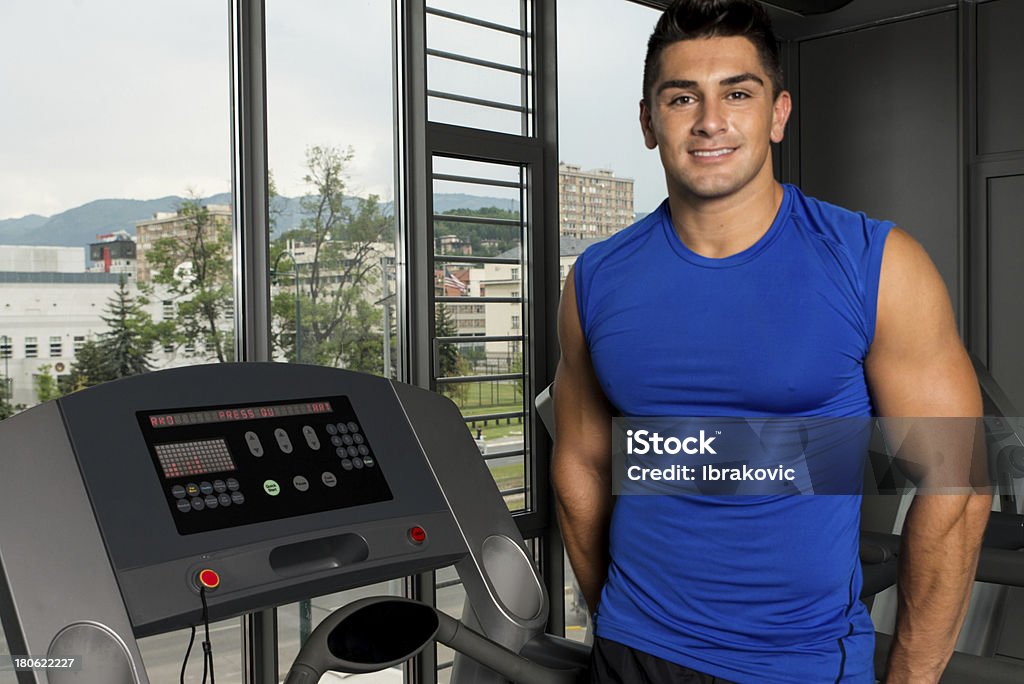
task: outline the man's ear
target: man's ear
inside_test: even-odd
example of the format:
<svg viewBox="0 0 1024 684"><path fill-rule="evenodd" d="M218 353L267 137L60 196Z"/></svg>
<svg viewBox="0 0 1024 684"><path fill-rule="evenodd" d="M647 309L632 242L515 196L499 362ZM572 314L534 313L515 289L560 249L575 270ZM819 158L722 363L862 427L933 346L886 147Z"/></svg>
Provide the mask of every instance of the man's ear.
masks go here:
<svg viewBox="0 0 1024 684"><path fill-rule="evenodd" d="M645 146L649 149L655 149L658 144L656 136L653 127L650 109L645 101L641 100L639 104L640 110L639 119L641 128L644 138Z"/></svg>
<svg viewBox="0 0 1024 684"><path fill-rule="evenodd" d="M785 127L791 113L792 106L790 92L783 90L778 96L773 104L772 122L772 126L770 138L773 143L779 143L784 139Z"/></svg>

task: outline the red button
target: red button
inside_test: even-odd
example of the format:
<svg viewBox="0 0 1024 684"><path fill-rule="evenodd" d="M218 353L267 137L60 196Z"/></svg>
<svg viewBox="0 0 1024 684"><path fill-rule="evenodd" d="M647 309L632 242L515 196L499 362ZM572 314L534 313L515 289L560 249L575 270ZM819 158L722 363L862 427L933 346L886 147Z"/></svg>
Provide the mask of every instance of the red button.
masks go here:
<svg viewBox="0 0 1024 684"><path fill-rule="evenodd" d="M421 544L425 541L426 537L426 533L423 528L418 526L414 526L409 530L408 534L411 541L416 544Z"/></svg>
<svg viewBox="0 0 1024 684"><path fill-rule="evenodd" d="M210 569L204 569L199 573L198 578L200 584L208 589L214 589L218 587L220 583L220 578L217 572Z"/></svg>

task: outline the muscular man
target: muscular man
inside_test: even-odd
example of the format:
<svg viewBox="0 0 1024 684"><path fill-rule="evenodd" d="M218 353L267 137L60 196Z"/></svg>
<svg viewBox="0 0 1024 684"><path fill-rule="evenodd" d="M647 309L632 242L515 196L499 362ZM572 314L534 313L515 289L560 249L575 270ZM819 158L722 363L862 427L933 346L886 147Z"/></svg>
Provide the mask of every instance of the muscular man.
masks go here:
<svg viewBox="0 0 1024 684"><path fill-rule="evenodd" d="M596 625L594 681L873 682L873 627L858 597L861 581L858 556L859 496L712 497L708 496L622 496L612 500L611 416L980 416L981 402L973 370L959 340L945 287L927 254L909 235L892 226L805 196L774 180L770 144L781 141L792 104L782 87L778 53L766 14L754 0L680 0L664 13L649 42L639 116L645 145L660 151L669 197L653 214L583 253L566 282L558 319L561 355L555 383L556 440L552 474L566 549ZM935 682L947 663L964 616L990 497L935 495L915 498L903 529L897 628L886 682Z"/></svg>

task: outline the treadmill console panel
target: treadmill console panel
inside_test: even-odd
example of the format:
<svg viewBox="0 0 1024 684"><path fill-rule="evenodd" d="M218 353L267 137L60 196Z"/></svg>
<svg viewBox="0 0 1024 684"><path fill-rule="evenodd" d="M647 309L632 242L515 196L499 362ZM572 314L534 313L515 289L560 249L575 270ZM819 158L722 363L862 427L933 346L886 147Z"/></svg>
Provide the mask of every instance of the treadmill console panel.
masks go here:
<svg viewBox="0 0 1024 684"><path fill-rule="evenodd" d="M377 454L347 395L282 402L263 402L140 412L135 413L178 533L184 535L392 500L393 496Z"/></svg>

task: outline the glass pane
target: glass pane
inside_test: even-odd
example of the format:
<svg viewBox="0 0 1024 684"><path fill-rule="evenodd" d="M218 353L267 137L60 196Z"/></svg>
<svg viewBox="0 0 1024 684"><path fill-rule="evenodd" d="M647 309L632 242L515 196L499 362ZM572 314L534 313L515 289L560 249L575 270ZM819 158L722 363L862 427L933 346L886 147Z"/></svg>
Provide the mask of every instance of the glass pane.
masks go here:
<svg viewBox="0 0 1024 684"><path fill-rule="evenodd" d="M603 237L626 226L657 208L665 196L664 173L656 150L646 150L637 121L638 105L642 92L643 65L647 42L660 11L623 0L559 0L557 7L558 43L558 101L560 176L561 235L579 238ZM594 89L600 83L600 107L594 107ZM568 246L563 238L563 257Z"/></svg>
<svg viewBox="0 0 1024 684"><path fill-rule="evenodd" d="M297 655L301 645L312 631L326 618L339 608L359 599L375 596L403 596L403 579L396 579L346 591L313 598L278 608L278 641L280 673L284 676ZM403 668L400 666L364 675L342 674L326 674L321 681L360 681L376 684L401 684L404 680Z"/></svg>
<svg viewBox="0 0 1024 684"><path fill-rule="evenodd" d="M112 379L163 368L232 359L234 346L230 174L231 158L227 4L195 0L141 3L58 0L45 3L3 3L0 7L0 50L5 64L19 64L17 69L0 69L0 89L11 106L0 108L0 127L6 131L0 175L0 393L0 420L17 410ZM139 640L151 681L177 681L189 634L181 631ZM218 674L223 682L239 681L241 657L239 619L210 625ZM202 651L196 639L187 681L201 681ZM14 681L11 673L0 672L0 682Z"/></svg>
<svg viewBox="0 0 1024 684"><path fill-rule="evenodd" d="M452 399L459 407L508 504L513 512L529 509L527 446L529 442L528 407L528 360L523 356L528 349L527 267L523 256L530 229L521 209L526 190L524 169L520 166L441 157L433 157L435 317L435 377L438 391Z"/></svg>
<svg viewBox="0 0 1024 684"><path fill-rule="evenodd" d="M519 135L533 135L533 82L531 67L530 3L518 0L485 3L443 2L427 5L466 19L428 13L426 23L427 59L428 120Z"/></svg>
<svg viewBox="0 0 1024 684"><path fill-rule="evenodd" d="M517 1L489 2L481 2L477 0L428 0L426 4L431 8L447 11L506 26L515 27L520 24L522 7L521 3Z"/></svg>
<svg viewBox="0 0 1024 684"><path fill-rule="evenodd" d="M268 2L266 10L269 161L272 175L271 276L273 358L280 361L309 363L398 377L399 333L396 299L396 222L393 209L395 170L393 92L393 58L390 3L368 1L339 3L304 0L300 2Z"/></svg>
<svg viewBox="0 0 1024 684"><path fill-rule="evenodd" d="M186 629L139 639L138 644L150 682L178 682L190 637L190 629ZM242 631L239 618L235 618L210 624L209 630L216 677L217 681L237 683L242 682L242 648L241 643ZM203 625L198 625L195 640L190 651L185 682L198 684L203 681L203 650L204 630Z"/></svg>

